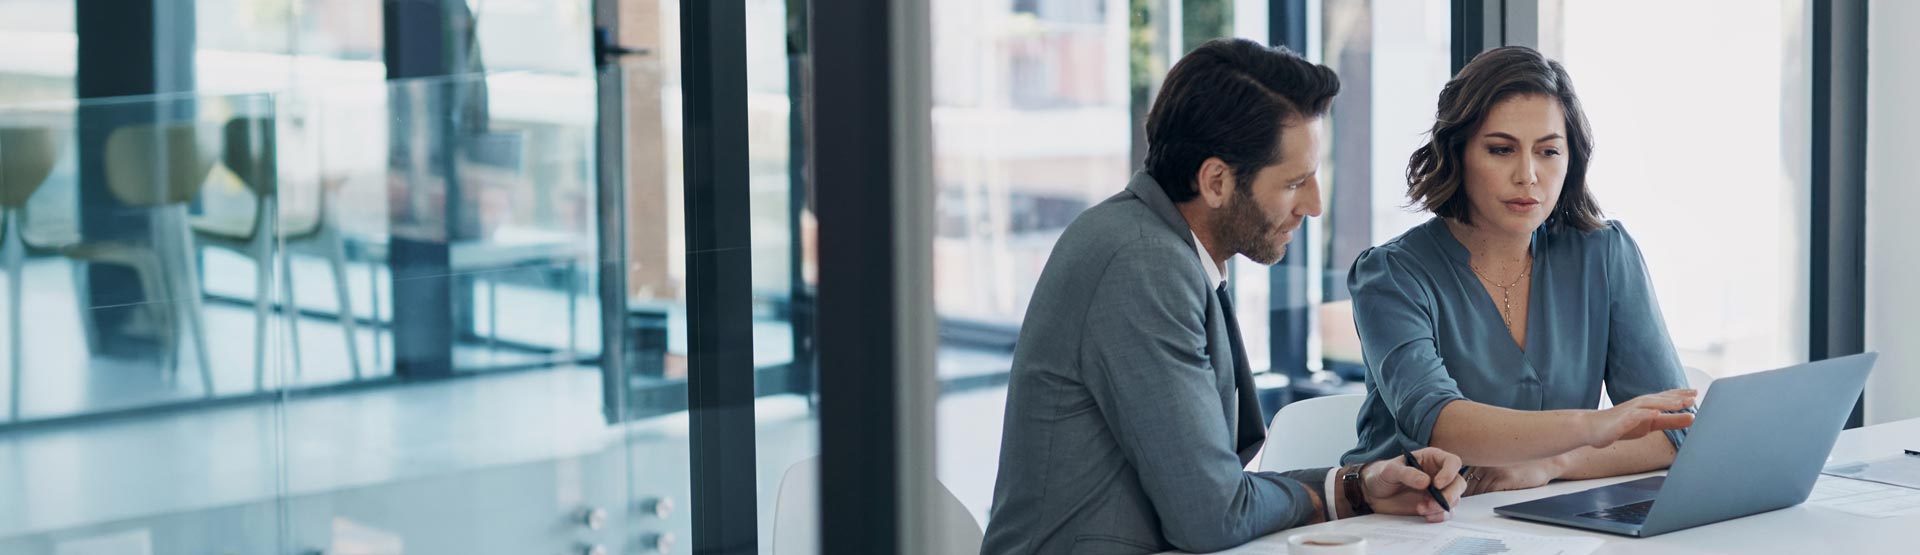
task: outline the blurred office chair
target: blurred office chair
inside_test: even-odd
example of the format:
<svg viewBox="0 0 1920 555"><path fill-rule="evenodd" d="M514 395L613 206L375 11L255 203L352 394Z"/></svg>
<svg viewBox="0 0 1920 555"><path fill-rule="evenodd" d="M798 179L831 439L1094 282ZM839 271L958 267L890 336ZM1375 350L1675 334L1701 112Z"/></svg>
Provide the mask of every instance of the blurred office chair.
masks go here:
<svg viewBox="0 0 1920 555"><path fill-rule="evenodd" d="M286 317L295 374L301 371L301 354L298 330L299 311L294 295L291 248L302 243L317 245L331 266L338 305L338 320L346 339L346 352L354 379L362 377L357 348L356 322L352 311L345 271L344 241L327 219L325 187L315 187L314 212L307 221L288 216L280 202L284 198L278 180L277 136L274 119L248 117L231 119L224 127L224 164L236 174L255 198L253 214L208 214L193 220L193 229L205 245L225 248L249 258L257 265L255 311L256 321L254 381L256 391L264 386L265 357L272 300L269 293L274 264L274 243L279 239L287 249L279 255L283 301L282 310Z"/></svg>
<svg viewBox="0 0 1920 555"><path fill-rule="evenodd" d="M777 495L773 526L772 555L817 555L821 552L819 514L821 499L819 492L819 459L816 455L792 465L782 478ZM917 552L926 555L973 555L979 553L983 539L983 531L967 509L951 492L941 485L934 501L941 544Z"/></svg>
<svg viewBox="0 0 1920 555"><path fill-rule="evenodd" d="M151 211L149 240L85 239L61 250L66 256L95 263L117 264L133 268L139 277L151 308L166 316L162 368L176 372L179 359L178 347L183 331L192 333L205 395L212 396L214 391L200 297L198 270L192 259L191 237L187 221L187 208L212 170L220 139L211 127L190 123L127 125L110 132L105 146L108 191L122 204ZM91 320L91 311L83 311L84 319Z"/></svg>
<svg viewBox="0 0 1920 555"><path fill-rule="evenodd" d="M1686 365L1683 369L1688 382L1687 387L1697 390L1696 404L1704 399L1708 389L1715 378L1698 368ZM1603 384L1601 391L1598 408L1605 409L1614 406Z"/></svg>
<svg viewBox="0 0 1920 555"><path fill-rule="evenodd" d="M1340 457L1357 445L1356 424L1365 394L1343 394L1313 398L1287 404L1276 413L1269 427L1268 437L1258 464L1261 471L1277 471L1338 466Z"/></svg>
<svg viewBox="0 0 1920 555"><path fill-rule="evenodd" d="M26 203L49 176L58 158L58 143L52 129L43 127L0 127L0 208L5 208L0 220L0 239L8 282L10 395L11 418L17 419L20 413L24 346L22 320L22 290L24 258L29 248L23 235Z"/></svg>
<svg viewBox="0 0 1920 555"><path fill-rule="evenodd" d="M1709 374L1700 369L1695 367L1688 366L1684 368L1688 383L1689 388L1694 389L1698 391L1698 399L1704 400L1706 394L1708 389L1711 385L1715 378Z"/></svg>

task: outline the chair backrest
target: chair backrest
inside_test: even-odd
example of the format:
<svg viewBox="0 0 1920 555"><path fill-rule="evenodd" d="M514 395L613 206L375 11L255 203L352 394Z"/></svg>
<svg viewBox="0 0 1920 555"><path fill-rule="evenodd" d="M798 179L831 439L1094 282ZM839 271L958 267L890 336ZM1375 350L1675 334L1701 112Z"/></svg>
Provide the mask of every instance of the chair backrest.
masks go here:
<svg viewBox="0 0 1920 555"><path fill-rule="evenodd" d="M219 152L220 136L208 127L193 123L128 125L115 130L108 137L106 148L106 169L108 188L119 201L131 206L153 206L183 203L192 200L210 173Z"/></svg>
<svg viewBox="0 0 1920 555"><path fill-rule="evenodd" d="M820 506L818 457L810 457L791 466L782 478L776 498L771 548L773 555L817 555L821 552L818 511ZM939 532L942 544L913 552L931 555L974 555L980 552L983 536L982 529L964 505L944 486L938 486L934 509L940 522Z"/></svg>
<svg viewBox="0 0 1920 555"><path fill-rule="evenodd" d="M275 120L261 117L238 117L228 121L223 128L224 148L221 161L255 194L262 197L275 195L277 191L277 148Z"/></svg>
<svg viewBox="0 0 1920 555"><path fill-rule="evenodd" d="M1264 471L1276 471L1335 466L1339 465L1339 457L1357 445L1357 421L1365 394L1341 394L1302 400L1283 406L1273 418L1259 468Z"/></svg>
<svg viewBox="0 0 1920 555"><path fill-rule="evenodd" d="M58 158L59 143L52 128L44 127L0 127L0 207L12 209L24 208L28 200L49 176Z"/></svg>
<svg viewBox="0 0 1920 555"><path fill-rule="evenodd" d="M1688 388L1697 390L1698 394L1697 399L1704 399L1707 390L1714 380L1713 376L1696 367L1686 366L1682 367L1688 383ZM1603 384L1597 409L1606 409L1614 406Z"/></svg>
<svg viewBox="0 0 1920 555"><path fill-rule="evenodd" d="M1698 368L1688 366L1684 368L1687 379L1690 388L1698 391L1698 399L1704 399L1707 391L1715 378Z"/></svg>

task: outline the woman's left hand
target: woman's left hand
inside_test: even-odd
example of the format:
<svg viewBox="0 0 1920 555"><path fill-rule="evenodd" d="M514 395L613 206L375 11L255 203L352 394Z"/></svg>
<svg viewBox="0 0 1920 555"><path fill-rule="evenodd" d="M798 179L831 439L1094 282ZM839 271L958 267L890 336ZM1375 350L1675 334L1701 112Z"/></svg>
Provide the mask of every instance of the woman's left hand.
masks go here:
<svg viewBox="0 0 1920 555"><path fill-rule="evenodd" d="M1471 496L1486 493L1524 489L1542 486L1559 477L1564 469L1558 457L1551 457L1514 465L1498 467L1474 467L1469 469L1465 475L1468 485L1466 495Z"/></svg>

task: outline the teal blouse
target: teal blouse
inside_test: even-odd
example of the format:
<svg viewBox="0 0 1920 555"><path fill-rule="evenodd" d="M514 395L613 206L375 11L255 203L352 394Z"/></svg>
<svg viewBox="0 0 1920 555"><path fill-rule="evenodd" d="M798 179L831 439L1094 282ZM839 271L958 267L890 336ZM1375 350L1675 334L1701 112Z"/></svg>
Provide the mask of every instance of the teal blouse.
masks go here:
<svg viewBox="0 0 1920 555"><path fill-rule="evenodd" d="M1603 385L1615 404L1646 394L1687 386L1685 374L1664 324L1639 247L1617 220L1589 233L1548 224L1535 232L1531 246L1534 257L1524 352L1512 339L1502 319L1499 305L1470 270L1468 250L1454 238L1442 219L1435 218L1357 257L1348 280L1356 326L1361 340L1369 385L1357 425L1359 445L1342 457L1344 465L1379 460L1428 445L1441 408L1459 398L1516 410L1594 409ZM1683 431L1668 431L1676 449L1684 438Z"/></svg>

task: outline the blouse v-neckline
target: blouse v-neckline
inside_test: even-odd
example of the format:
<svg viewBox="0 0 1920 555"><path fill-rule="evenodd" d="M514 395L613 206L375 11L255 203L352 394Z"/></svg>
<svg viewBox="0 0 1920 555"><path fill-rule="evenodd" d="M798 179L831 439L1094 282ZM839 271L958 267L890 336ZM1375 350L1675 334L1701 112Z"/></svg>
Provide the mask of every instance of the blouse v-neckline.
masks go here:
<svg viewBox="0 0 1920 555"><path fill-rule="evenodd" d="M1539 275L1544 262L1539 246L1541 232L1536 230L1529 243L1530 264L1528 270L1532 277L1526 295L1526 313L1522 315L1527 325L1520 341L1514 340L1512 331L1502 314L1501 307L1487 286L1481 284L1481 280L1471 267L1471 252L1453 234L1443 218L1435 217L1429 232L1439 236L1438 241L1448 253L1457 262L1454 266L1456 280L1474 284L1480 294L1469 294L1480 299L1475 304L1480 307L1481 317L1489 319L1502 331L1503 344L1522 361L1531 366L1530 353L1537 350L1536 340L1538 288L1533 285L1540 282Z"/></svg>

